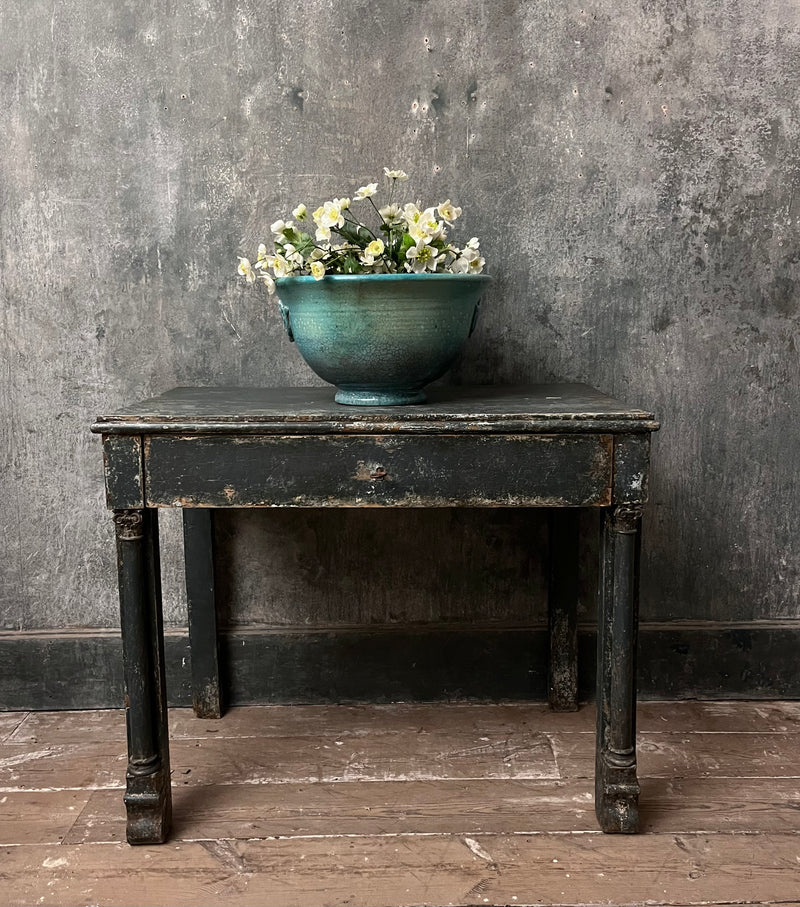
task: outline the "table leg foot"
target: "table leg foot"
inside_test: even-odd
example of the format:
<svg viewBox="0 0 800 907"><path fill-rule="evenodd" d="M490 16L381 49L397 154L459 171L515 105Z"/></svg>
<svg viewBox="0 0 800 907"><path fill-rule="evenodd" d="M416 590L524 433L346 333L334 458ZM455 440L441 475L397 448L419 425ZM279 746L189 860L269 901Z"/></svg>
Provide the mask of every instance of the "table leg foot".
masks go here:
<svg viewBox="0 0 800 907"><path fill-rule="evenodd" d="M638 832L639 822L638 804L640 788L636 775L636 764L613 764L617 761L606 752L598 758L596 769L595 808L597 818L602 831L606 833L632 834Z"/></svg>
<svg viewBox="0 0 800 907"><path fill-rule="evenodd" d="M169 772L160 766L156 771L146 774L141 774L135 769L128 768L127 779L127 788L124 800L127 812L126 838L129 844L161 844L167 839L171 825L171 804Z"/></svg>

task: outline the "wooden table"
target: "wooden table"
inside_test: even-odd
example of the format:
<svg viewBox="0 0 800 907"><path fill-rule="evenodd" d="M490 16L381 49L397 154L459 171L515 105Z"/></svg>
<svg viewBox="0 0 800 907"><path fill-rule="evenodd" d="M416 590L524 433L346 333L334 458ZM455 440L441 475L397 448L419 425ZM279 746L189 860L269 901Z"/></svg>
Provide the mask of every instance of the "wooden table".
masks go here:
<svg viewBox="0 0 800 907"><path fill-rule="evenodd" d="M127 837L131 844L164 842L171 826L171 799L157 516L159 507L183 508L194 704L200 716L220 716L213 557L213 508L288 507L550 507L550 703L555 709L577 709L577 508L599 508L604 512L599 568L596 774L595 805L600 827L607 832L636 832L638 819L635 731L635 681L640 525L648 478L650 433L659 427L650 413L631 408L584 385L562 384L521 387L433 388L425 405L371 408L337 406L329 388L180 388L98 419L91 429L102 434L108 507L113 510L116 533L128 734Z"/></svg>

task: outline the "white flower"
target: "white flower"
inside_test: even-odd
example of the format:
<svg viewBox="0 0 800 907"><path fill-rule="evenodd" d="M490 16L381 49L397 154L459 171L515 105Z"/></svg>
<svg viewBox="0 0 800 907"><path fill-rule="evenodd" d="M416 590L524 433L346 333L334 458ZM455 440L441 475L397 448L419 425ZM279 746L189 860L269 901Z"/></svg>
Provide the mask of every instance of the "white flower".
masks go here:
<svg viewBox="0 0 800 907"><path fill-rule="evenodd" d="M360 259L363 264L370 266L374 265L375 259L379 257L383 254L385 247L383 241L378 238L369 243L362 252Z"/></svg>
<svg viewBox="0 0 800 907"><path fill-rule="evenodd" d="M293 221L288 221L278 220L272 224L270 228L272 233L277 237L281 237L287 231L292 229L293 225Z"/></svg>
<svg viewBox="0 0 800 907"><path fill-rule="evenodd" d="M326 202L311 215L318 227L326 228L341 227L344 223L344 218L342 214L342 207L340 202L344 200L334 199L336 200Z"/></svg>
<svg viewBox="0 0 800 907"><path fill-rule="evenodd" d="M323 208L323 213L321 221L321 226L326 226L331 228L344 226L344 218L341 212L341 208L334 202L326 202Z"/></svg>
<svg viewBox="0 0 800 907"><path fill-rule="evenodd" d="M423 217L423 213L416 204L408 203L403 207L403 215L409 232L416 241L425 236L424 230L417 229Z"/></svg>
<svg viewBox="0 0 800 907"><path fill-rule="evenodd" d="M413 246L408 249L406 253L406 265L407 269L415 273L420 273L426 270L431 271L436 271L438 251L423 239L421 239Z"/></svg>
<svg viewBox="0 0 800 907"><path fill-rule="evenodd" d="M413 203L406 203L403 208L403 215L406 221L409 225L418 221L422 214L422 213L417 205Z"/></svg>
<svg viewBox="0 0 800 907"><path fill-rule="evenodd" d="M408 229L409 233L416 242L423 238L431 241L445 237L444 224L436 220L435 212L435 208L429 208L422 212L417 211L412 211L411 218L408 222Z"/></svg>
<svg viewBox="0 0 800 907"><path fill-rule="evenodd" d="M377 190L377 183L374 182L362 187L357 190L354 196L354 200L364 200L376 194Z"/></svg>
<svg viewBox="0 0 800 907"><path fill-rule="evenodd" d="M283 248L283 254L288 261L298 266L302 267L303 263L303 255L298 251L294 245L290 243L286 243Z"/></svg>
<svg viewBox="0 0 800 907"><path fill-rule="evenodd" d="M268 263L277 278L288 276L294 269L293 263L287 260L283 255L278 254L268 259Z"/></svg>
<svg viewBox="0 0 800 907"><path fill-rule="evenodd" d="M454 273L473 274L480 273L485 265L485 261L480 255L477 249L473 246L469 245L462 250L459 258L456 259L451 268Z"/></svg>
<svg viewBox="0 0 800 907"><path fill-rule="evenodd" d="M485 266L478 238L473 236L464 247L452 245L448 234L463 211L448 198L432 207L425 207L418 198L406 204L396 202L397 188L394 183L409 180L408 174L403 170L383 167L386 183L376 181L360 186L353 195L352 202L371 201L369 206L355 206L355 212L375 208L363 218L351 210L351 197L331 198L312 212L305 204L298 204L291 212L292 220L276 220L270 227L274 247L259 243L255 260L242 257L238 258L238 272L248 283L263 282L270 294L275 292L276 282L289 275L312 274L317 281L326 275L359 272L367 274L449 272L457 274L478 274ZM377 199L382 184L387 204L380 208Z"/></svg>
<svg viewBox="0 0 800 907"><path fill-rule="evenodd" d="M462 214L462 209L453 205L449 199L439 205L437 209L439 216L450 225L452 226L452 222L458 218Z"/></svg>
<svg viewBox="0 0 800 907"><path fill-rule="evenodd" d="M239 263L237 271L240 275L245 277L248 283L253 283L256 278L250 260L244 257L239 257Z"/></svg>
<svg viewBox="0 0 800 907"><path fill-rule="evenodd" d="M403 210L396 204L390 204L379 209L379 213L387 225L392 226L400 224L404 221L404 217Z"/></svg>
<svg viewBox="0 0 800 907"><path fill-rule="evenodd" d="M409 179L408 174L403 171L398 169L390 169L384 166L384 172L387 178L398 181L405 181Z"/></svg>

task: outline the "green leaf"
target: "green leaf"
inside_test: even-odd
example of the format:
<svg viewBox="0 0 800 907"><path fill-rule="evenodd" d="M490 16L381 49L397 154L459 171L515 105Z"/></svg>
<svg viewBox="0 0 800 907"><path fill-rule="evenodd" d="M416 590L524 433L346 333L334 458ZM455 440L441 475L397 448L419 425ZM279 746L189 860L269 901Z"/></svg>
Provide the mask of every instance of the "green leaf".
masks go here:
<svg viewBox="0 0 800 907"><path fill-rule="evenodd" d="M310 235L302 232L297 232L297 239L294 244L298 251L302 254L305 259L315 247L315 241Z"/></svg>
<svg viewBox="0 0 800 907"><path fill-rule="evenodd" d="M405 261L407 250L417 244L408 232L403 234L400 245L399 253L401 261Z"/></svg>
<svg viewBox="0 0 800 907"><path fill-rule="evenodd" d="M342 264L343 273L353 274L362 272L361 264L355 256L349 254L344 257Z"/></svg>
<svg viewBox="0 0 800 907"><path fill-rule="evenodd" d="M360 248L364 248L372 241L373 237L371 233L363 227L346 222L343 226L338 228L333 228L333 230L349 242L359 246Z"/></svg>

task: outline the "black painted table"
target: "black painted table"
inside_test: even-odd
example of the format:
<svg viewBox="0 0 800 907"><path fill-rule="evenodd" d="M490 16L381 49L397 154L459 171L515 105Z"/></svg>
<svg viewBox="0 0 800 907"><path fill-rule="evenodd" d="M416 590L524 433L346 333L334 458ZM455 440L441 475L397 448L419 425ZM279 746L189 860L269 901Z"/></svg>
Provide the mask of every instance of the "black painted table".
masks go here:
<svg viewBox="0 0 800 907"><path fill-rule="evenodd" d="M550 507L550 577L548 603L550 633L550 703L557 710L577 709L577 507L603 510L598 592L598 649L595 808L601 828L607 832L636 832L638 819L635 731L635 681L640 525L648 478L650 433L659 427L650 413L631 408L584 385L562 384L525 387L433 388L425 405L371 408L337 406L329 388L180 388L97 420L91 430L102 434L108 507L113 510L116 533L128 735L128 763L126 779L127 837L130 843L164 842L172 820L157 513L162 507L183 508L194 710L204 718L221 715L213 573L213 509L248 507Z"/></svg>

